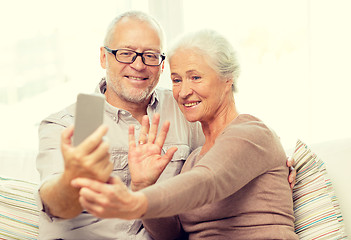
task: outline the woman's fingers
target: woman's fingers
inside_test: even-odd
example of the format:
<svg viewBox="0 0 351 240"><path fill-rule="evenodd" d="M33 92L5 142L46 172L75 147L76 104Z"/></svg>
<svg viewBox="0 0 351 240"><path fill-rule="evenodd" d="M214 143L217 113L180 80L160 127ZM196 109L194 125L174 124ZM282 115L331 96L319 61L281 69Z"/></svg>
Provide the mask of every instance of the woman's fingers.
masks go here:
<svg viewBox="0 0 351 240"><path fill-rule="evenodd" d="M135 125L130 125L129 127L128 134L129 150L129 151L133 150L136 146L135 140L135 136L134 131L135 133L134 126Z"/></svg>
<svg viewBox="0 0 351 240"><path fill-rule="evenodd" d="M106 201L105 200L104 201L106 193L105 195L102 193L106 192L106 188L108 188L108 185L103 183L85 178L76 178L78 179L74 179L71 183L73 187L81 188L80 189L79 195L80 193L79 201L83 208L85 209L92 214L96 216L102 216L105 210Z"/></svg>
<svg viewBox="0 0 351 240"><path fill-rule="evenodd" d="M146 115L142 117L141 131L140 129L138 144L143 144L147 143L148 139L149 129L150 128L149 119L147 115Z"/></svg>
<svg viewBox="0 0 351 240"><path fill-rule="evenodd" d="M167 151L162 158L166 163L165 163L166 165L165 166L170 162L173 157L174 153L179 149L176 147L171 147L171 148L167 150Z"/></svg>
<svg viewBox="0 0 351 240"><path fill-rule="evenodd" d="M83 208L92 214L98 217L108 218L115 217L129 218L129 214L134 208L134 204L132 196L129 189L127 187L118 177L110 177L108 183L103 183L86 178L77 178L71 181L71 185L77 188L80 188L79 196L79 201Z"/></svg>
<svg viewBox="0 0 351 240"><path fill-rule="evenodd" d="M89 187L95 190L99 190L102 184L102 183L99 182L88 178L76 178L71 181L71 185L74 187L79 188L85 187Z"/></svg>
<svg viewBox="0 0 351 240"><path fill-rule="evenodd" d="M152 144L156 142L158 146L162 147L163 145L169 129L169 121L166 121L163 126L161 132L159 136L157 136L159 123L160 119L160 115L161 114L157 113L153 116L152 122L150 127L149 119L147 115L143 116L142 120L141 129L139 134L139 138L138 143L140 145L147 143L151 143ZM132 141L135 142L134 129L130 129L129 132L129 139L130 145Z"/></svg>
<svg viewBox="0 0 351 240"><path fill-rule="evenodd" d="M155 142L155 144L159 146L161 148L163 147L165 140L167 136L168 130L169 132L170 123L169 121L165 121L159 134Z"/></svg>
<svg viewBox="0 0 351 240"><path fill-rule="evenodd" d="M152 122L148 136L148 142L150 143L154 143L157 135L159 122L160 120L160 115L161 114L157 113L153 116Z"/></svg>
<svg viewBox="0 0 351 240"><path fill-rule="evenodd" d="M287 163L286 161L287 167L293 167L295 165L295 161L294 158L290 157L292 156L287 156Z"/></svg>
<svg viewBox="0 0 351 240"><path fill-rule="evenodd" d="M287 157L287 167L289 167L289 172L288 181L290 185L291 189L293 189L296 183L296 175L297 173L295 167L294 169L295 161L292 157L288 156L290 157Z"/></svg>

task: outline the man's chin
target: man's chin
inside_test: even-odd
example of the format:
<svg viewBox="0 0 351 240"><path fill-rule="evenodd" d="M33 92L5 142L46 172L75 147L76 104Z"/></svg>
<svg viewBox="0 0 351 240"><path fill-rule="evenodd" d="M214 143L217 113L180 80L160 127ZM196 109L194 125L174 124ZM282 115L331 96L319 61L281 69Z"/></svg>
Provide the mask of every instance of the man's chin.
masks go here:
<svg viewBox="0 0 351 240"><path fill-rule="evenodd" d="M134 94L130 94L127 96L123 96L122 98L127 101L131 103L133 103L138 104L143 103L148 100L151 94L152 93L146 94L142 94L138 93L140 94L135 95L137 94L132 95Z"/></svg>

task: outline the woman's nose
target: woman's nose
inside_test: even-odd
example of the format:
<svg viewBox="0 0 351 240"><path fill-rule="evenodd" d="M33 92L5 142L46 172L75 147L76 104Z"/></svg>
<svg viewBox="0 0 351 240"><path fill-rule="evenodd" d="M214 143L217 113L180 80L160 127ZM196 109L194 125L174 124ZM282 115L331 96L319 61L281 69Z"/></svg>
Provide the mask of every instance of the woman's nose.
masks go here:
<svg viewBox="0 0 351 240"><path fill-rule="evenodd" d="M192 89L190 85L190 84L185 81L184 81L181 86L180 93L179 91L179 95L181 98L185 98L192 94Z"/></svg>

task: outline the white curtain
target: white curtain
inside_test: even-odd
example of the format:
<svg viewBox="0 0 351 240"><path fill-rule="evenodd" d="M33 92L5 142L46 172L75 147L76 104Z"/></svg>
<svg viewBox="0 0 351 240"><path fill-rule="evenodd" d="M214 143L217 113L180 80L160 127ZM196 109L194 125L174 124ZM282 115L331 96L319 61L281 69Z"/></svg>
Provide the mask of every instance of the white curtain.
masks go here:
<svg viewBox="0 0 351 240"><path fill-rule="evenodd" d="M238 50L243 72L238 81L239 92L235 96L240 111L254 114L269 124L280 136L285 147L292 148L297 138L310 142L326 141L331 139L351 137L350 85L351 79L350 62L351 50L351 34L349 24L351 20L351 2L347 0L298 0L294 1L280 0L250 0L246 1L232 0L205 1L201 0L106 0L98 2L76 1L14 0L2 5L0 9L0 27L2 31L0 42L0 109L2 113L0 128L2 135L0 145L2 149L37 149L37 129L39 121L49 114L73 102L78 92L92 92L103 72L99 64L99 51L107 25L115 15L130 9L146 11L156 17L164 27L168 45L181 33L205 27L213 28L227 36ZM167 67L159 83L161 87L170 87L169 71Z"/></svg>
<svg viewBox="0 0 351 240"><path fill-rule="evenodd" d="M153 15L163 16L162 23L166 28L168 37L174 38L174 32L179 33L202 28L213 28L227 36L232 42L238 51L242 68L242 73L238 81L239 92L235 96L240 111L253 114L261 118L271 126L281 137L283 143L286 148L293 148L297 137L310 143L351 137L351 111L349 106L351 102L351 97L349 93L351 85L351 73L349 69L351 52L351 31L349 25L351 21L351 2L347 0L307 0L288 1L282 0L269 0L265 1L255 0L242 1L238 0L223 0L209 1L197 0L175 1L149 0ZM174 12L168 11L175 8Z"/></svg>

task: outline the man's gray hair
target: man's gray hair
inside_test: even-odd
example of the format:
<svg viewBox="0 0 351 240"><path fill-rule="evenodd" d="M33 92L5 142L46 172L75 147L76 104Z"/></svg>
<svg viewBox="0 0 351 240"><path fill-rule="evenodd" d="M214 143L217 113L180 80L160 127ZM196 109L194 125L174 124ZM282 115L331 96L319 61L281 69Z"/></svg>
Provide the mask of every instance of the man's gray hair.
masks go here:
<svg viewBox="0 0 351 240"><path fill-rule="evenodd" d="M103 44L105 45L103 46L109 46L109 44L113 38L114 28L117 23L124 19L128 18L132 19L136 19L142 22L146 22L150 24L150 26L154 27L155 29L158 33L160 40L161 46L161 50L162 52L165 46L164 39L165 39L164 35L164 32L161 26L157 20L150 15L144 12L138 11L128 11L126 12L121 14L117 16L112 20L107 29ZM142 39L139 40L142 41Z"/></svg>
<svg viewBox="0 0 351 240"><path fill-rule="evenodd" d="M232 88L234 92L237 90L236 83L240 73L240 66L238 61L236 52L234 51L233 47L229 41L223 36L217 32L213 30L208 29L204 29L199 31L186 34L182 36L173 44L168 53L169 62L178 49L185 49L194 50L208 57L208 62L218 74L221 78L233 80L233 84Z"/></svg>

